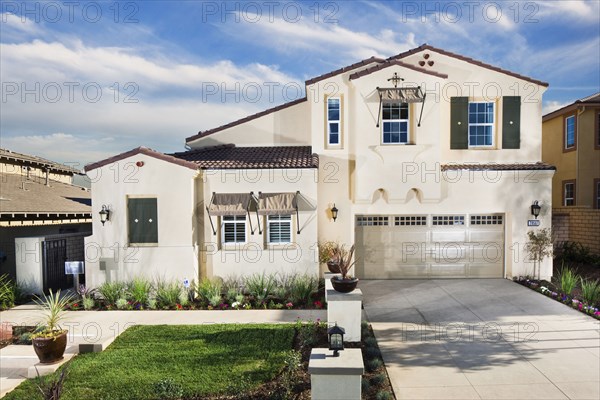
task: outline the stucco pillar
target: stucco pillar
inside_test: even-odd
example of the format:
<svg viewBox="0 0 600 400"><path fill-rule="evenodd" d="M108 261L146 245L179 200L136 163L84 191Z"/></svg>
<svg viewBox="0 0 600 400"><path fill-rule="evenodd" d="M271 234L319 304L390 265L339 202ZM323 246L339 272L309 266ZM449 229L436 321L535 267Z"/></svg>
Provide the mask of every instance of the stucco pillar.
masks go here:
<svg viewBox="0 0 600 400"><path fill-rule="evenodd" d="M341 293L331 289L326 291L327 305L327 320L329 325L336 324L345 329L346 333L344 337L345 341L353 342L357 342L361 341L361 336L362 292L359 288L349 293Z"/></svg>
<svg viewBox="0 0 600 400"><path fill-rule="evenodd" d="M361 349L346 349L339 352L339 356L335 357L332 351L322 348L316 348L312 350L309 362L308 371L311 376L311 400L361 400L361 379L364 372L364 366Z"/></svg>
<svg viewBox="0 0 600 400"><path fill-rule="evenodd" d="M333 287L331 282L331 278L335 276L341 276L341 274L339 273L324 272L323 274L325 282L325 299L326 303L328 300L328 292L329 290L333 290Z"/></svg>

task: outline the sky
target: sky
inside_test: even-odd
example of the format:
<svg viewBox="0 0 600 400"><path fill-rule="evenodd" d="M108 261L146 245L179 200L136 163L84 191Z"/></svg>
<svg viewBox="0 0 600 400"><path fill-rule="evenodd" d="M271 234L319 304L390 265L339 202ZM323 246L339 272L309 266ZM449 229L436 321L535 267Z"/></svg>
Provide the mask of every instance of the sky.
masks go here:
<svg viewBox="0 0 600 400"><path fill-rule="evenodd" d="M378 2L356 1L251 1L4 1L0 1L0 79L2 84L0 108L0 147L39 156L79 167L143 145L164 152L184 151L186 137L303 96L305 80L372 56L389 57L425 43L551 83L544 95L544 113L600 91L600 0L534 1L382 1Z"/></svg>

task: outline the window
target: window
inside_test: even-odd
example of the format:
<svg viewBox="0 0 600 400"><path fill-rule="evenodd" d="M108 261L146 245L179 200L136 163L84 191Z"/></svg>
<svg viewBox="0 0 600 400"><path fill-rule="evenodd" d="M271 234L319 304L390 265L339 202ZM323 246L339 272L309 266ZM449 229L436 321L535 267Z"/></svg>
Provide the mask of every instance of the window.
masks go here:
<svg viewBox="0 0 600 400"><path fill-rule="evenodd" d="M465 217L461 215L434 215L432 218L432 222L433 226L460 225L464 225L464 219Z"/></svg>
<svg viewBox="0 0 600 400"><path fill-rule="evenodd" d="M387 144L405 144L409 142L409 112L408 103L384 103L382 106L382 143Z"/></svg>
<svg viewBox="0 0 600 400"><path fill-rule="evenodd" d="M427 224L427 217L425 216L396 216L394 219L394 225L397 226L426 226Z"/></svg>
<svg viewBox="0 0 600 400"><path fill-rule="evenodd" d="M594 199L595 207L596 209L600 209L600 179L595 179L595 195Z"/></svg>
<svg viewBox="0 0 600 400"><path fill-rule="evenodd" d="M575 116L573 115L566 118L565 119L565 149L571 149L575 147Z"/></svg>
<svg viewBox="0 0 600 400"><path fill-rule="evenodd" d="M575 182L564 182L563 187L563 200L564 198L563 205L566 206L574 206L575 204Z"/></svg>
<svg viewBox="0 0 600 400"><path fill-rule="evenodd" d="M468 129L469 136L468 137L469 142L468 143L469 147L493 146L494 124L494 102L470 102L469 105L468 116L469 120Z"/></svg>
<svg viewBox="0 0 600 400"><path fill-rule="evenodd" d="M340 135L341 106L340 98L328 98L327 103L327 135L328 133L327 140L328 145L339 145L341 140Z"/></svg>
<svg viewBox="0 0 600 400"><path fill-rule="evenodd" d="M222 243L227 244L232 243L237 244L246 243L246 215L241 215L239 216L222 216Z"/></svg>
<svg viewBox="0 0 600 400"><path fill-rule="evenodd" d="M388 226L389 222L389 217L385 216L357 216L356 218L356 222L357 226Z"/></svg>
<svg viewBox="0 0 600 400"><path fill-rule="evenodd" d="M269 244L282 244L291 243L292 236L291 235L291 225L292 227L291 215L269 215L267 218L267 235Z"/></svg>
<svg viewBox="0 0 600 400"><path fill-rule="evenodd" d="M129 244L143 245L146 244L158 244L157 198L127 198L128 222L128 238Z"/></svg>
<svg viewBox="0 0 600 400"><path fill-rule="evenodd" d="M470 224L473 225L502 225L503 223L503 216L499 215L471 215L470 220Z"/></svg>

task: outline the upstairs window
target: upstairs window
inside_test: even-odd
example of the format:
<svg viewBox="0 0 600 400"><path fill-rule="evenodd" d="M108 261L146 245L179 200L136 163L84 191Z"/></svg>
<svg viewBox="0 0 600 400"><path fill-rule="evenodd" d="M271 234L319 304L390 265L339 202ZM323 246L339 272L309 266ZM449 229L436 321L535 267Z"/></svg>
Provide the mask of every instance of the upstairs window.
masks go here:
<svg viewBox="0 0 600 400"><path fill-rule="evenodd" d="M575 146L575 129L576 125L575 120L575 116L573 115L565 118L565 127L564 131L565 139L564 137L565 143L565 149L573 149Z"/></svg>
<svg viewBox="0 0 600 400"><path fill-rule="evenodd" d="M387 144L405 144L409 143L409 108L408 103L384 103L382 106L382 143Z"/></svg>
<svg viewBox="0 0 600 400"><path fill-rule="evenodd" d="M480 147L493 146L494 128L494 102L469 102L469 117L468 133L469 147Z"/></svg>
<svg viewBox="0 0 600 400"><path fill-rule="evenodd" d="M291 243L292 238L291 231L292 227L291 215L269 215L267 218L267 236L269 244L286 244Z"/></svg>
<svg viewBox="0 0 600 400"><path fill-rule="evenodd" d="M340 133L341 109L341 102L340 98L327 98L327 144L334 146L340 145L341 141Z"/></svg>
<svg viewBox="0 0 600 400"><path fill-rule="evenodd" d="M158 243L157 198L127 198L128 222L128 241L130 245L154 245Z"/></svg>
<svg viewBox="0 0 600 400"><path fill-rule="evenodd" d="M246 215L241 215L239 216L222 216L222 244L242 244L246 242Z"/></svg>

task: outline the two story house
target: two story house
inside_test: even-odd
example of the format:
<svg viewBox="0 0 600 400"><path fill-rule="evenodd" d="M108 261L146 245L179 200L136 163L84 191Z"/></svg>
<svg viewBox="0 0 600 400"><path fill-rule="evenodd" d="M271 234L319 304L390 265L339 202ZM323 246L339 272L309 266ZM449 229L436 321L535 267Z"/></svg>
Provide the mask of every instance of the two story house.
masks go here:
<svg viewBox="0 0 600 400"><path fill-rule="evenodd" d="M186 138L188 151L166 155L143 147L85 167L93 183L93 201L109 210L109 220L102 224L99 213L94 221L94 235L87 240L97 245L97 257L88 261L87 280L94 285L108 279L125 279L136 274L170 276L178 279L249 274L257 272L319 272L316 241L332 240L356 245L355 275L363 279L508 277L533 273L533 266L524 251L528 231L550 226L554 167L541 162L541 139L542 95L548 84L425 44L387 59L373 57L306 81L306 97ZM541 277L551 276L551 263L548 259L541 267ZM533 202L541 206L540 216L531 216ZM121 179L114 180L115 171L121 171Z"/></svg>
<svg viewBox="0 0 600 400"><path fill-rule="evenodd" d="M586 247L593 253L600 255L600 92L578 100L543 116L542 121L543 142L542 151L542 160L556 166L557 170L553 178L553 225L555 229L555 244L560 247L563 242L577 242Z"/></svg>

